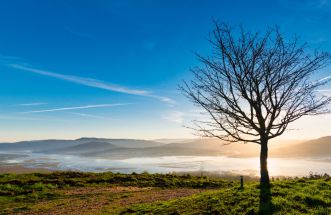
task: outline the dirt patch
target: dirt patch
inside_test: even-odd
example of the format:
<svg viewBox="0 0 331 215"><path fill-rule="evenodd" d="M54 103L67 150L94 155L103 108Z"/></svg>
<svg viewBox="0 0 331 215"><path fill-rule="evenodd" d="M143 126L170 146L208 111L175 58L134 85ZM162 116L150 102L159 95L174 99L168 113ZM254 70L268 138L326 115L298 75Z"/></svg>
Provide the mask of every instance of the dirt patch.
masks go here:
<svg viewBox="0 0 331 215"><path fill-rule="evenodd" d="M143 187L145 188L137 187L130 187L132 186L124 187L118 186L116 187L91 187L75 188L65 189L57 191L58 193L66 195L83 195L87 194L90 195L95 194L114 193L131 192L135 192L149 190L153 188L149 187Z"/></svg>
<svg viewBox="0 0 331 215"><path fill-rule="evenodd" d="M24 212L23 214L47 214L51 215L60 214L100 214L103 208L107 208L107 211L112 208L125 208L134 204L145 203L149 203L157 201L163 201L181 197L189 196L202 191L198 189L182 188L184 189L165 189L146 187L147 188L133 187L86 187L84 188L80 188L57 191L63 195L59 198L40 202L32 206L31 211Z"/></svg>

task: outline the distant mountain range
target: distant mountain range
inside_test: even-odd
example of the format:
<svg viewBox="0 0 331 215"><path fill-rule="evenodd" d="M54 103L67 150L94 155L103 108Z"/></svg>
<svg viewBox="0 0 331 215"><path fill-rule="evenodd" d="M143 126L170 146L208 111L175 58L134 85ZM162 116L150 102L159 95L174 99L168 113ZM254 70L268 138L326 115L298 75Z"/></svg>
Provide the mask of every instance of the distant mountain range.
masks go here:
<svg viewBox="0 0 331 215"><path fill-rule="evenodd" d="M259 156L259 145L255 144L237 144L224 145L221 141L214 139L202 139L180 140L170 143L178 140L165 140L155 141L147 140L125 139L86 138L81 138L74 140L49 140L27 141L12 143L0 143L0 152L4 153L7 151L27 151L37 153L58 154L75 155L93 157L122 158L135 157L177 156L211 156L248 157ZM270 147L270 156L273 157L329 157L331 154L331 135L317 139L289 144L282 144L280 148L274 147ZM271 143L272 146L277 146L277 143Z"/></svg>
<svg viewBox="0 0 331 215"><path fill-rule="evenodd" d="M322 137L317 139L311 140L288 146L285 146L271 152L271 156L278 157L287 157L291 156L296 157L331 157L331 136L325 136L327 137Z"/></svg>
<svg viewBox="0 0 331 215"><path fill-rule="evenodd" d="M44 140L28 141L24 141L12 143L0 143L0 150L30 150L34 152L50 151L63 150L68 147L71 147L79 145L83 146L85 144L90 145L92 150L101 145L96 146L92 144L96 144L103 143L112 144L115 146L129 148L142 148L146 147L159 146L164 144L154 141L145 140L127 139L116 139L94 138L82 138L74 140Z"/></svg>

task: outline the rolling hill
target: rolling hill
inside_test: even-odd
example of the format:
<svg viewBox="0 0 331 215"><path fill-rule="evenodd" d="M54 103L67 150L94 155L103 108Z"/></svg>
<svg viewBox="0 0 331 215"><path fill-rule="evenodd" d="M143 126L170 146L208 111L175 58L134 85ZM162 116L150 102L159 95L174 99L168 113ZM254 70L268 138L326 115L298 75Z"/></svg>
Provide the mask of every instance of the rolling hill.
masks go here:
<svg viewBox="0 0 331 215"><path fill-rule="evenodd" d="M100 152L106 150L111 150L119 147L115 145L108 142L91 141L89 142L83 143L76 145L62 148L53 150L46 151L42 151L46 153L66 154L76 154L80 155L85 153L94 152Z"/></svg>
<svg viewBox="0 0 331 215"><path fill-rule="evenodd" d="M219 140L213 139L192 139L188 141L181 141L173 143L164 143L148 140L122 139L88 138L81 138L74 140L50 140L28 141L13 143L4 143L0 144L0 151L27 151L52 154L68 154L92 157L112 157L116 158L141 157L174 156L217 156L240 157L254 157L259 155L259 144L244 144L236 143L228 145L224 145ZM329 157L331 153L331 136L327 136L321 138L289 144L279 144L280 148L276 143L271 143L269 154L272 157Z"/></svg>
<svg viewBox="0 0 331 215"><path fill-rule="evenodd" d="M146 140L126 139L116 139L94 138L81 138L74 140L43 140L29 141L25 141L10 143L0 143L0 151L22 151L41 152L45 152L49 153L59 151L66 151L64 150L72 151L79 148L74 146L84 147L86 149L90 148L93 149L98 148L103 149L103 147L108 148L110 143L113 147L130 148L143 148L147 147L160 146L165 144L159 142Z"/></svg>
<svg viewBox="0 0 331 215"><path fill-rule="evenodd" d="M331 136L325 136L327 137L322 137L317 139L306 141L296 144L282 147L276 150L271 151L271 156L276 157L330 157L331 155Z"/></svg>

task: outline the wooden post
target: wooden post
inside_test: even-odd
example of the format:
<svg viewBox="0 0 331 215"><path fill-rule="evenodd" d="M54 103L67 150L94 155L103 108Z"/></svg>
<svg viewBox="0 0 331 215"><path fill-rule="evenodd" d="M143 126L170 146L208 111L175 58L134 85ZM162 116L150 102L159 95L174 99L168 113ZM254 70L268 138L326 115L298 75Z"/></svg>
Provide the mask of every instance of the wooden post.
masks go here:
<svg viewBox="0 0 331 215"><path fill-rule="evenodd" d="M240 187L242 190L244 185L243 184L244 180L243 182L243 176L240 176L240 179L241 185Z"/></svg>

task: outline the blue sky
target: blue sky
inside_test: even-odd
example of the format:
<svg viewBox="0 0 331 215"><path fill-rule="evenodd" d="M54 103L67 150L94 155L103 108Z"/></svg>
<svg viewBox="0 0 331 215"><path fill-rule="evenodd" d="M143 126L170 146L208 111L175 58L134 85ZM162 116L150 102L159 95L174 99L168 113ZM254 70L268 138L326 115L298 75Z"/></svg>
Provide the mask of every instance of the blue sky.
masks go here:
<svg viewBox="0 0 331 215"><path fill-rule="evenodd" d="M308 47L331 51L331 0L293 1L278 0L270 1L165 0L77 1L37 1L33 0L25 1L10 0L0 3L0 129L0 141L11 141L27 139L62 138L75 138L86 136L153 139L158 138L179 138L192 137L190 131L182 126L189 123L190 119L198 117L197 111L180 93L176 88L182 79L190 78L189 68L200 65L193 53L210 54L210 46L206 40L212 28L212 17L233 25L243 24L248 30L263 31L269 26L279 25L282 31L289 35L299 34L301 41L310 43ZM331 118L326 116L322 118L309 119L309 123L305 123L306 118L299 125L299 131L289 134L294 138L303 134L309 137L331 134L331 130L324 126ZM329 67L321 72L317 78L322 78L331 74ZM312 131L307 135L306 129Z"/></svg>

